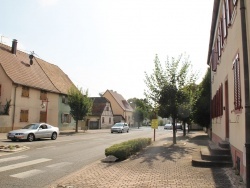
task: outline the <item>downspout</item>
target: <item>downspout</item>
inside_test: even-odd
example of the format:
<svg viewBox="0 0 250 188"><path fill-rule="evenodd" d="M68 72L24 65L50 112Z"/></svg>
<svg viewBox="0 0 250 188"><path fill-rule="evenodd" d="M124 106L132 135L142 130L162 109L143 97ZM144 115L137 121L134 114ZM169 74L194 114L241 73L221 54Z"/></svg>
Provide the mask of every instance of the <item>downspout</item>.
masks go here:
<svg viewBox="0 0 250 188"><path fill-rule="evenodd" d="M15 87L14 94L14 98L13 109L14 107L13 112L12 125L12 130L14 130L15 117L16 105L16 90L18 86L17 84Z"/></svg>
<svg viewBox="0 0 250 188"><path fill-rule="evenodd" d="M244 73L244 77L245 97L245 137L246 157L246 187L249 188L250 188L250 142L250 108L249 89L249 76L248 57L247 38L246 19L245 11L246 9L244 1L246 0L240 0L241 21L242 44L243 52L243 59Z"/></svg>

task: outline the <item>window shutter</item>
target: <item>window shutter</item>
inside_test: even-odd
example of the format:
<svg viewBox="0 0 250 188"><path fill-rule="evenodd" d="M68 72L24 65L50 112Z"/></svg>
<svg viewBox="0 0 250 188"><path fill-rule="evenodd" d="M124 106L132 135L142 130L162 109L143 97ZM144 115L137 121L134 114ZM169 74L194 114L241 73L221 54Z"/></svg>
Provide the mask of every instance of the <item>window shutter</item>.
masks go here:
<svg viewBox="0 0 250 188"><path fill-rule="evenodd" d="M227 21L227 25L230 26L231 24L231 17L230 6L229 8L230 4L229 6L229 0L225 0L226 8L226 13Z"/></svg>
<svg viewBox="0 0 250 188"><path fill-rule="evenodd" d="M1 83L0 85L0 97L1 95Z"/></svg>
<svg viewBox="0 0 250 188"><path fill-rule="evenodd" d="M225 2L223 2L223 38L226 38L227 36L227 20L226 13Z"/></svg>
<svg viewBox="0 0 250 188"><path fill-rule="evenodd" d="M64 114L62 112L61 117L61 123L64 123L64 120L63 122L64 118Z"/></svg>
<svg viewBox="0 0 250 188"><path fill-rule="evenodd" d="M212 50L211 61L212 67L212 71L216 72L217 68L218 56L218 52L216 52L216 49L214 49ZM215 46L216 48L216 45Z"/></svg>

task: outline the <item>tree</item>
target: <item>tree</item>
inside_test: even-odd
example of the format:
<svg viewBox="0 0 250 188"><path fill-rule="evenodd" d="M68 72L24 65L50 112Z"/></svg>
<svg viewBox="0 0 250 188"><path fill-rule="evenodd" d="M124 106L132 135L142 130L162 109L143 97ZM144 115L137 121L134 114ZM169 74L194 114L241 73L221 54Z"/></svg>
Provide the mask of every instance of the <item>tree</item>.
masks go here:
<svg viewBox="0 0 250 188"><path fill-rule="evenodd" d="M134 122L137 122L138 123L137 127L138 125L138 129L139 129L141 121L142 123L145 117L145 115L144 117L145 111L142 109L138 107L138 109L137 107L133 113Z"/></svg>
<svg viewBox="0 0 250 188"><path fill-rule="evenodd" d="M91 112L92 106L92 101L89 97L88 99L88 89L84 94L81 87L80 89L73 87L71 87L68 92L68 103L70 107L71 108L70 113L75 121L76 121L76 127L75 131L78 132L78 122L79 120L83 120L85 116L86 116Z"/></svg>
<svg viewBox="0 0 250 188"><path fill-rule="evenodd" d="M155 108L158 110L158 114L162 117L172 117L173 121L173 143L176 144L176 130L175 123L178 116L179 109L184 106L184 105L188 99L184 91L185 87L194 83L197 79L197 73L193 73L191 70L191 64L187 57L181 55L176 59L172 57L171 62L167 56L167 60L164 69L161 64L157 55L156 56L154 62L154 69L152 75L145 74L146 79L145 80L146 85L148 88L148 90L144 92L145 96L154 103Z"/></svg>
<svg viewBox="0 0 250 188"><path fill-rule="evenodd" d="M128 100L128 104L129 102L131 106L134 110L133 117L135 122L138 122L138 124L144 121L144 119L149 119L149 116L150 112L152 109L151 105L150 105L146 99L142 99L133 98L129 99Z"/></svg>
<svg viewBox="0 0 250 188"><path fill-rule="evenodd" d="M195 95L194 100L195 98L192 108L192 117L193 121L201 126L208 128L210 124L210 100L211 90L210 83L211 75L210 68L208 68L208 69L205 76L200 84L199 83L198 89Z"/></svg>

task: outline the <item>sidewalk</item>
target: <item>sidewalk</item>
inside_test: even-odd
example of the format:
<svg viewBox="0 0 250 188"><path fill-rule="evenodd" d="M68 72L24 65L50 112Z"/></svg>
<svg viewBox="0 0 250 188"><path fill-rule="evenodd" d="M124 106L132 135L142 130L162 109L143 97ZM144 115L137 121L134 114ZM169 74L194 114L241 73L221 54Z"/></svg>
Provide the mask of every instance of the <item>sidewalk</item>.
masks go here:
<svg viewBox="0 0 250 188"><path fill-rule="evenodd" d="M192 157L192 153L196 151L200 147L208 145L208 136L203 132L191 132L185 137L181 137L182 133L177 133L177 144L172 146L172 138L160 137L150 146L142 152L135 156L133 156L129 159L121 162L111 163L103 163L98 161L87 166L82 169L59 180L51 185L47 186L47 188L111 188L146 188L150 187L165 188L213 188L217 187L226 188L245 188L240 176L235 175L233 168L206 168L192 167L191 163Z"/></svg>

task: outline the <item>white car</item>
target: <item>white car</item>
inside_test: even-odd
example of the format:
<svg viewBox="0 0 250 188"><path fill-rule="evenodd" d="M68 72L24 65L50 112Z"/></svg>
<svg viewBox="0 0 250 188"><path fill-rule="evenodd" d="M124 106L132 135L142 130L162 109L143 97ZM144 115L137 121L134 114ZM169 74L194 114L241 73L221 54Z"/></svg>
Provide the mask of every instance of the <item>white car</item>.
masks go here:
<svg viewBox="0 0 250 188"><path fill-rule="evenodd" d="M56 140L56 139L59 134L59 128L57 127L55 127L46 123L33 123L25 126L24 128L16 130L10 131L7 135L7 139L9 139L13 141L20 140L27 140L31 142L35 140L35 139L44 138L51 138L52 140Z"/></svg>
<svg viewBox="0 0 250 188"><path fill-rule="evenodd" d="M172 127L173 129L172 124L165 124L164 127L164 129L172 129Z"/></svg>
<svg viewBox="0 0 250 188"><path fill-rule="evenodd" d="M115 123L111 128L111 133L115 132L120 133L127 132L128 134L129 130L129 127L127 123L121 123L123 122L119 123Z"/></svg>

